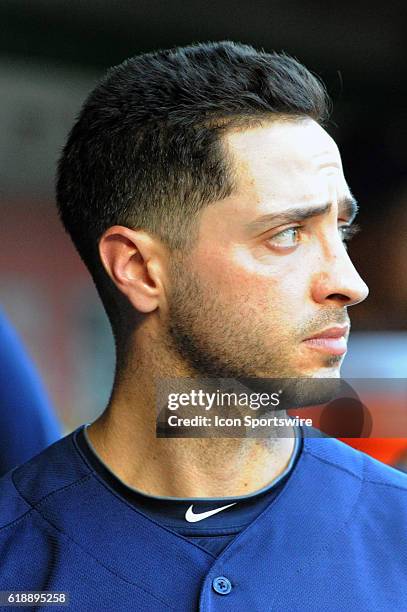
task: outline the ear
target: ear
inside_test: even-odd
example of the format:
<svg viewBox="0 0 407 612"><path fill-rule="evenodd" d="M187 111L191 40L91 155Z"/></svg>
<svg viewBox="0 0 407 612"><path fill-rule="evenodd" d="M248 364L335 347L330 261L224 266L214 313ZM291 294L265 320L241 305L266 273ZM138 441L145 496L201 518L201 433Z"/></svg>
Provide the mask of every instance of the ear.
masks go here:
<svg viewBox="0 0 407 612"><path fill-rule="evenodd" d="M103 266L109 276L118 289L127 297L136 310L142 313L149 313L156 310L163 294L162 269L160 254L163 247L158 240L141 230L132 230L126 227L117 225L109 228L102 236L99 242L99 252Z"/></svg>

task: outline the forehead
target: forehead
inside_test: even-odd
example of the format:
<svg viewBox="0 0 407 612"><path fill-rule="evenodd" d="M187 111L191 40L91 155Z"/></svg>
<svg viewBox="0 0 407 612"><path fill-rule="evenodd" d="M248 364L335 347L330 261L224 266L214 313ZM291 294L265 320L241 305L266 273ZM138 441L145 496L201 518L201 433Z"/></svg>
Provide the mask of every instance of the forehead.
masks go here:
<svg viewBox="0 0 407 612"><path fill-rule="evenodd" d="M310 119L300 120L275 120L262 126L228 133L224 141L234 167L238 192L250 192L260 204L263 200L270 204L271 199L276 204L286 201L326 201L335 197L331 192L336 191L336 197L343 196L347 189L343 173L339 151L334 141L323 128Z"/></svg>

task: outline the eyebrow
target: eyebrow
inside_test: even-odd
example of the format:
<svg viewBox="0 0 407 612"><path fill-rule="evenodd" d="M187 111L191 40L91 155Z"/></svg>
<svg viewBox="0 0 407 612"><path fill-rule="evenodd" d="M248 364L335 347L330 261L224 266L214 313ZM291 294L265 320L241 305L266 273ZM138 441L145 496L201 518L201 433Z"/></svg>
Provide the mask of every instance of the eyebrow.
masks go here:
<svg viewBox="0 0 407 612"><path fill-rule="evenodd" d="M332 203L325 203L327 204L305 207L296 207L290 208L278 213L272 213L263 215L257 218L253 221L247 224L246 228L251 232L265 231L273 226L276 227L287 223L303 221L307 219L326 214L332 209ZM338 203L338 213L345 216L350 224L356 216L359 208L356 200L352 197L344 197Z"/></svg>

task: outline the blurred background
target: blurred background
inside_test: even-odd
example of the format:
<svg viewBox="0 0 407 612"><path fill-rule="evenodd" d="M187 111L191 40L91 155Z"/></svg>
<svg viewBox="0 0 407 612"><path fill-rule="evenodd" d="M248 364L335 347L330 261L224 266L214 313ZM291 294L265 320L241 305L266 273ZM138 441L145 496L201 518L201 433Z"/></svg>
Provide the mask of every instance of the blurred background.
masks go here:
<svg viewBox="0 0 407 612"><path fill-rule="evenodd" d="M66 432L97 417L105 406L111 386L114 365L113 342L108 324L89 276L58 221L54 201L54 178L56 161L82 101L108 67L140 52L200 41L231 39L269 50L286 50L323 78L335 103L329 130L341 148L346 177L361 207L359 220L363 231L350 245L351 256L370 288L369 300L352 309L353 334L343 372L345 377L407 378L407 195L406 14L404 1L382 3L342 0L333 11L327 2L295 0L187 2L174 0L170 3L96 0L37 0L31 3L21 0L1 0L0 9L1 34L0 41L0 211L0 305L18 330L37 366Z"/></svg>

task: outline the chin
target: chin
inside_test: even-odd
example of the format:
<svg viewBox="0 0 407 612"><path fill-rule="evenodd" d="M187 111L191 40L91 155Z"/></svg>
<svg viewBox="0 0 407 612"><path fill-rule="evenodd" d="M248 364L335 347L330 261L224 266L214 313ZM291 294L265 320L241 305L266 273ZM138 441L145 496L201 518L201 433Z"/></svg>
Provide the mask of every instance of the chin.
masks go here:
<svg viewBox="0 0 407 612"><path fill-rule="evenodd" d="M340 378L340 364L339 366L333 367L331 366L318 369L318 370L310 375L311 377L316 378Z"/></svg>

